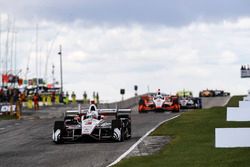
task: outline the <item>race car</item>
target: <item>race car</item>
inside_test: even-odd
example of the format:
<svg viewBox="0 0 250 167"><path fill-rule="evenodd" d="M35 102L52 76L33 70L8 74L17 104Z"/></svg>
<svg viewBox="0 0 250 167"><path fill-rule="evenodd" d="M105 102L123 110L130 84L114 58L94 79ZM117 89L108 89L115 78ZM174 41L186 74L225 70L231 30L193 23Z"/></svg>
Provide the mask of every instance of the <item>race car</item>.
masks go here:
<svg viewBox="0 0 250 167"><path fill-rule="evenodd" d="M230 93L228 92L226 92L222 90L216 90L218 89L214 90L214 96L230 96Z"/></svg>
<svg viewBox="0 0 250 167"><path fill-rule="evenodd" d="M200 91L199 96L200 97L213 97L214 95L214 94L213 90L209 90L208 89Z"/></svg>
<svg viewBox="0 0 250 167"><path fill-rule="evenodd" d="M178 101L178 97L176 96L172 96L160 93L160 90L157 90L159 91L155 94L142 96L139 101L139 105L138 109L139 113L141 113L151 111L168 111L179 112L180 108L179 102Z"/></svg>
<svg viewBox="0 0 250 167"><path fill-rule="evenodd" d="M198 109L202 108L202 105L201 98L195 97L179 97L180 108L183 109Z"/></svg>
<svg viewBox="0 0 250 167"><path fill-rule="evenodd" d="M200 91L199 96L202 97L209 97L224 96L230 96L230 93L229 92L225 92L222 90L216 90L218 89L214 90L209 90L208 89Z"/></svg>
<svg viewBox="0 0 250 167"><path fill-rule="evenodd" d="M193 93L191 91L183 90L184 91L179 91L176 93L179 98L180 108L183 109L193 109L202 108L201 98L195 97L193 97Z"/></svg>
<svg viewBox="0 0 250 167"><path fill-rule="evenodd" d="M131 116L130 118L131 110L129 109L97 109L96 104L91 104L88 109L81 109L81 107L77 110L70 111L66 111L64 117L64 121L55 121L53 130L52 139L56 144L63 143L67 141L75 141L79 139L88 138L92 138L99 141L101 140L110 139L115 141L119 141L121 142L127 139L131 138Z"/></svg>

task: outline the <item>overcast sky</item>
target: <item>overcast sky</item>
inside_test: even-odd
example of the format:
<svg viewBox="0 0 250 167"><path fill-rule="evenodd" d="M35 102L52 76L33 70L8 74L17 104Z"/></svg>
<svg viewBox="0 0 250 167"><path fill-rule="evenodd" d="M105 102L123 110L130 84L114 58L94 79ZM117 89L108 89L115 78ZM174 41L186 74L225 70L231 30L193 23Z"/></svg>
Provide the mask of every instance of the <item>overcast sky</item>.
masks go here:
<svg viewBox="0 0 250 167"><path fill-rule="evenodd" d="M59 45L63 45L64 73L65 89L70 92L75 90L79 99L85 89L90 95L94 91L98 91L102 100L120 100L119 89L126 88L126 97L131 97L134 93L133 88L135 84L139 86L139 93L144 93L148 89L155 91L160 88L167 93L174 93L183 88L191 90L197 95L201 89L224 89L235 94L245 94L249 86L249 81L240 79L239 69L241 64L249 64L250 42L250 1L246 0L229 1L225 0L191 0L187 1L181 0L170 1L166 0L73 0L69 1L53 0L24 0L20 1L12 0L0 0L0 8L2 21L1 46L2 58L5 51L8 25L15 28L17 35L17 68L22 70L22 75L25 76L25 69L29 64L30 70L28 77L36 76L35 60L36 54L35 49L36 23L38 27L38 44L40 61L39 66L39 76L45 76L45 58L49 56L47 78L51 79L51 66L55 63L56 77L59 81L59 58L57 54Z"/></svg>

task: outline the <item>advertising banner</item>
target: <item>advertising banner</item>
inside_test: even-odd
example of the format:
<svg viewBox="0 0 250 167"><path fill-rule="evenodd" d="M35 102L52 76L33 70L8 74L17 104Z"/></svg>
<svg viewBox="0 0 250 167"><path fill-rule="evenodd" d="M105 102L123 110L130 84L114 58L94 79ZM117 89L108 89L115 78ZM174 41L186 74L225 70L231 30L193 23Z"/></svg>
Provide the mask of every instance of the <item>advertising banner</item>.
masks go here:
<svg viewBox="0 0 250 167"><path fill-rule="evenodd" d="M12 106L8 103L0 103L0 115L2 115L4 113L11 112L11 109L15 114L16 110L16 105L12 105Z"/></svg>

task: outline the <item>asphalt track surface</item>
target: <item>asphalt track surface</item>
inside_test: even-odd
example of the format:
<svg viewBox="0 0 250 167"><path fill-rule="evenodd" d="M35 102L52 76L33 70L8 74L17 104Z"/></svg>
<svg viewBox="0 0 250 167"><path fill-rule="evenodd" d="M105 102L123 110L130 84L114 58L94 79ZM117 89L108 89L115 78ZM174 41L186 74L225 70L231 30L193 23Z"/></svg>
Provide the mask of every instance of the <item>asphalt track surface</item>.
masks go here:
<svg viewBox="0 0 250 167"><path fill-rule="evenodd" d="M202 107L206 109L209 108L217 106L225 106L227 104L231 97L229 96L224 96L220 97L204 97L200 98L202 99Z"/></svg>
<svg viewBox="0 0 250 167"><path fill-rule="evenodd" d="M93 141L70 143L57 145L53 143L51 138L54 121L59 119L66 108L60 107L53 107L51 108L42 110L37 113L33 114L31 110L31 116L27 116L22 120L18 120L0 121L0 166L17 167L31 167L38 166L47 167L51 166L56 167L76 167L80 166L89 167L98 167L107 166L115 160L122 154L128 150L132 145L148 131L162 121L174 117L180 113L172 113L168 112L162 113L154 113L138 114L136 111L132 112L132 138L123 142L112 142L108 141L100 142Z"/></svg>

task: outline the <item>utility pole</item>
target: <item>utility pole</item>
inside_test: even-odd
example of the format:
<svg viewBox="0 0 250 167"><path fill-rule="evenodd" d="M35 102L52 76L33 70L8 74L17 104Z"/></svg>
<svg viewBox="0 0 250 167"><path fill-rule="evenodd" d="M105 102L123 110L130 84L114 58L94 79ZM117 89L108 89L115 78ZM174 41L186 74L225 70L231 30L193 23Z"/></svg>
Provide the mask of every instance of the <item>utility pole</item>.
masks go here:
<svg viewBox="0 0 250 167"><path fill-rule="evenodd" d="M60 71L61 85L61 95L63 91L63 75L62 62L62 47L60 44L59 48L59 52L58 53L60 56Z"/></svg>
<svg viewBox="0 0 250 167"><path fill-rule="evenodd" d="M147 90L149 94L150 91L150 87L151 86L147 85Z"/></svg>
<svg viewBox="0 0 250 167"><path fill-rule="evenodd" d="M12 34L11 39L10 43L11 41L10 46L10 73L13 74L14 73L13 70L13 59L14 51L13 53L14 48L14 44L15 30L15 20L13 20L13 23L11 29L12 27L11 31L12 29L11 36Z"/></svg>
<svg viewBox="0 0 250 167"><path fill-rule="evenodd" d="M2 30L2 16L0 13L0 70L2 73L2 41L1 43L2 39L2 34L1 36Z"/></svg>
<svg viewBox="0 0 250 167"><path fill-rule="evenodd" d="M52 83L53 87L55 87L56 79L55 78L55 74L54 76L55 72L55 65L53 63L52 68Z"/></svg>
<svg viewBox="0 0 250 167"><path fill-rule="evenodd" d="M37 86L36 90L38 93L38 85L39 87L38 78L38 22L36 25L36 45L35 50L36 54L35 58L35 62L36 68L35 66L36 70L36 86Z"/></svg>
<svg viewBox="0 0 250 167"><path fill-rule="evenodd" d="M7 19L7 34L5 46L5 72L7 75L8 71L8 63L9 49L9 36L10 28L11 24L10 26L9 16Z"/></svg>
<svg viewBox="0 0 250 167"><path fill-rule="evenodd" d="M14 41L14 70L16 74L17 72L17 63L16 65L17 57L17 33L15 30L14 36L15 34Z"/></svg>
<svg viewBox="0 0 250 167"><path fill-rule="evenodd" d="M0 72L2 72L1 74L3 74L3 66L1 65L3 65L2 60L2 34L1 36L2 32L2 16L0 12ZM3 79L1 85L2 87L3 85Z"/></svg>

